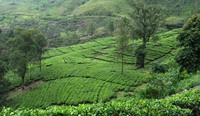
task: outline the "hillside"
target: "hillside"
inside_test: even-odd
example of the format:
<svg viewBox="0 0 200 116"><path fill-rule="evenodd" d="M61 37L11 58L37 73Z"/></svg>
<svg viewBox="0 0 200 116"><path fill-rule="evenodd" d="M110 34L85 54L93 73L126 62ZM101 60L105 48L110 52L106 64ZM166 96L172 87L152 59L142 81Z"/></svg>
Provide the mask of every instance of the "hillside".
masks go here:
<svg viewBox="0 0 200 116"><path fill-rule="evenodd" d="M77 105L83 103L96 103L110 101L110 100L128 96L133 96L135 92L142 86L150 82L153 75L150 74L149 69L156 62L169 62L176 52L176 47L174 43L176 43L176 37L179 30L174 30L159 35L160 39L157 43L151 42L149 43L148 52L145 62L147 65L145 69L137 69L134 67L135 57L128 52L125 57L125 75L121 75L120 69L121 70L119 61L115 58L115 38L111 37L97 39L87 43L64 47L56 48L48 51L43 55L42 68L42 72L35 66L30 67L25 79L27 84L32 83L37 83L39 80L41 83L31 88L27 86L27 91L18 92L17 93L18 89L11 92L7 98L12 99L11 107L27 107L31 108L46 107L53 105ZM10 73L5 76L11 81L13 86L18 86L21 84L20 79L16 77L15 73ZM177 92L186 88L194 86L200 84L199 79L196 84L188 85L178 91L178 87ZM136 41L133 43L140 43L140 41ZM177 87L180 85L177 83Z"/></svg>
<svg viewBox="0 0 200 116"><path fill-rule="evenodd" d="M0 116L14 116L18 115L27 116L55 116L60 115L79 116L113 116L136 115L140 116L169 115L189 115L194 116L199 115L200 103L199 95L200 93L200 68L198 64L198 55L200 48L198 43L200 27L200 15L193 15L200 12L200 0L194 0L190 1L182 0L147 0L142 4L130 5L130 0L0 0L0 110ZM134 9L134 5L139 9L135 15L131 16ZM155 5L161 6L159 11ZM145 63L143 67L137 63ZM193 17L186 21L192 14ZM191 70L187 70L188 66Z"/></svg>
<svg viewBox="0 0 200 116"><path fill-rule="evenodd" d="M60 0L56 1L52 0L46 1L33 0L35 1L23 0L1 0L0 6L0 28L5 32L10 31L19 26L29 28L36 28L42 31L48 40L49 46L54 47L69 45L80 43L96 38L110 36L108 25L113 22L115 26L118 18L122 16L126 16L134 10L129 6L128 0L92 0ZM167 29L180 28L190 15L200 12L198 7L199 1L195 0L192 2L185 2L185 0L176 1L172 0L167 1L150 1L157 4L161 4L164 9L163 13L166 18L166 25ZM94 27L95 34L90 35L90 27Z"/></svg>
<svg viewBox="0 0 200 116"><path fill-rule="evenodd" d="M114 101L112 102L99 104L87 105L83 104L75 107L76 106L52 106L45 109L24 109L14 110L10 108L5 109L5 107L0 114L1 115L8 115L12 116L19 115L35 115L39 116L58 115L67 115L71 116L78 115L85 115L89 116L96 115L107 115L105 116L113 115L117 115L121 116L122 115L140 115L138 116L147 115L154 115L158 114L163 115L197 115L200 113L198 108L199 108L199 102L200 102L198 98L200 93L199 89L193 89L177 95L167 98L155 101L147 100L148 99L138 100L129 100L125 102ZM135 110L135 109L139 109L140 110ZM197 107L193 107L193 106L197 106ZM187 100L190 99L190 101ZM148 105L151 104L150 106Z"/></svg>
<svg viewBox="0 0 200 116"><path fill-rule="evenodd" d="M198 107L193 108L192 105L198 106L199 101L198 97L199 93L198 85L200 85L199 75L194 76L181 80L172 86L167 84L162 91L172 91L168 94L171 95L181 91L180 95L164 98L157 101L145 99L141 96L145 95L143 89L148 89L148 85L156 78L151 74L150 67L152 67L155 62L165 62L171 67L166 74L158 74L164 76L163 81L175 82L172 80L177 78L177 73L173 71L174 67L171 60L174 56L177 50L175 45L176 41L176 37L180 30L174 30L158 35L160 40L155 43L153 41L149 43L148 51L149 53L145 61L147 65L145 69L136 69L134 66L135 57L129 53L126 53L125 64L125 75L120 75L120 65L115 57L115 37L100 38L83 44L79 44L65 47L59 47L48 51L43 55L42 68L42 72L40 72L38 67L34 65L30 68L26 76L26 86L24 91L18 88L9 92L6 106L14 108L23 107L26 109L13 110L9 108L7 109L3 109L0 114L9 115L16 115L20 113L26 115L30 114L41 115L77 115L81 114L84 115L99 114L103 115L106 113L110 114L122 115L120 113L132 115L155 114L155 112L159 112L164 115L171 115L175 113L180 114L198 114ZM10 73L5 76L11 81L14 88L20 85L20 81L14 73ZM192 89L187 92L182 92L183 90L191 88L197 86L194 90ZM134 108L139 108L140 110L136 112ZM141 43L137 39L134 43ZM144 110L148 107L149 111ZM34 108L34 110L30 110L29 108ZM152 104L149 108L148 104ZM152 111L149 109L155 109Z"/></svg>

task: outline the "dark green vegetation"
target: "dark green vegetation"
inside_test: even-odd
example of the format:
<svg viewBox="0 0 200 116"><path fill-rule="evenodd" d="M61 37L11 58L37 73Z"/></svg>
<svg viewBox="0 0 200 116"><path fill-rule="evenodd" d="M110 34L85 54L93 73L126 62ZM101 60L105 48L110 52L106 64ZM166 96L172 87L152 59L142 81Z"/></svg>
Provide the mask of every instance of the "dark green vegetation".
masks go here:
<svg viewBox="0 0 200 116"><path fill-rule="evenodd" d="M44 51L44 47L46 46L46 42L45 38L39 31L35 30L26 30L21 28L17 28L15 31L14 29L13 38L11 38L7 41L7 45L9 50L10 55L9 57L9 61L11 69L12 70L14 70L22 80L22 86L23 86L24 86L24 82L25 74L27 73L28 65L31 63L39 61L40 67L40 72L41 70L41 66L42 54ZM21 88L23 89L25 87L23 87Z"/></svg>
<svg viewBox="0 0 200 116"><path fill-rule="evenodd" d="M196 71L200 69L199 63L200 61L199 56L200 58L199 50L200 52L200 47L199 43L200 35L199 30L200 32L200 15L195 15L189 20L188 21L183 28L183 30L178 37L179 45L182 49L178 55L176 61L177 59L177 63L178 62L182 69L186 69L189 72L198 72ZM194 65L189 65L192 64Z"/></svg>
<svg viewBox="0 0 200 116"><path fill-rule="evenodd" d="M5 41L7 41L3 39L3 36L0 32L0 93L2 93L6 92L10 89L8 89L9 87L9 83L4 77L5 73L6 74L8 70L8 63L7 65L8 61L8 57L9 55L7 51L7 47L5 45ZM1 105L3 100L4 102L4 99L7 97L2 95L3 94L0 94L0 103Z"/></svg>
<svg viewBox="0 0 200 116"><path fill-rule="evenodd" d="M199 15L196 15L187 22L183 29L179 29L184 23L184 21L194 13L198 12L198 5L200 1L196 0L189 2L185 0L174 1L146 0L144 4L142 2L138 4L130 0L61 0L57 1L51 0L46 1L34 0L12 0L10 1L0 0L0 10L1 12L0 27L0 101L1 108L0 116L9 115L76 115L137 115L199 115L200 101L199 96L200 74L198 70L198 57L189 57L184 53L191 53L197 56L199 51L198 40ZM164 17L167 22L162 22ZM30 29L35 27L39 30Z"/></svg>
<svg viewBox="0 0 200 116"><path fill-rule="evenodd" d="M150 39L157 31L160 25L163 20L161 17L162 10L161 9L159 6L153 5L148 2L144 2L142 1L138 2L133 1L135 2L130 2L131 6L134 8L134 12L130 15L133 20L133 24L134 23L131 31L132 33L133 39L142 39L142 44L137 48L135 52L136 58L136 66L139 68L143 68L145 67L145 63L146 51L147 44L150 40Z"/></svg>

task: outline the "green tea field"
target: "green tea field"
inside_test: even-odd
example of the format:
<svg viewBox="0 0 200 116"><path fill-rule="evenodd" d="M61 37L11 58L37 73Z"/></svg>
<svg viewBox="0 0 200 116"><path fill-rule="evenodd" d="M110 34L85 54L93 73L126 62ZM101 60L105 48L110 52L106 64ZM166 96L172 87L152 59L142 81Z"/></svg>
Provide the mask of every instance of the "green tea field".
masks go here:
<svg viewBox="0 0 200 116"><path fill-rule="evenodd" d="M151 77L149 66L151 68L152 63L156 61L165 61L169 58L174 56L174 52L176 51L176 47L174 43L176 43L176 37L179 30L174 30L159 35L160 40L156 42L150 42L147 49L148 53L145 62L147 65L145 69L137 69L134 64L135 58L132 51L125 53L125 72L122 76L121 71L121 65L120 61L116 56L115 41L115 37L110 37L97 39L92 41L81 44L71 46L55 48L48 51L43 55L42 66L42 71L40 72L39 68L35 64L30 65L30 69L26 75L26 85L37 83L38 81L42 81L43 83L33 87L27 91L23 91L19 93L11 92L9 97L12 102L11 106L18 107L20 106L33 108L36 107L45 107L53 105L77 105L83 103L96 103L109 101L118 98L133 95L135 89L144 85L150 81ZM8 73L6 77L14 83L11 85L19 86L21 81L14 73ZM129 43L132 46L136 46L141 42L137 40Z"/></svg>

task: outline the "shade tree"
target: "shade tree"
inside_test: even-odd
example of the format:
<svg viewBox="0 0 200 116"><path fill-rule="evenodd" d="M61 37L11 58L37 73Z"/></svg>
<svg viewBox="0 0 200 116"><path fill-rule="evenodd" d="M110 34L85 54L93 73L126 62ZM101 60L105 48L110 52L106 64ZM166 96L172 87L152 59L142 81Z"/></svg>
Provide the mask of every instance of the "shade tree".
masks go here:
<svg viewBox="0 0 200 116"><path fill-rule="evenodd" d="M10 53L9 59L10 69L17 73L21 79L22 81L22 89L24 89L25 77L26 73L28 69L28 65L34 61L39 61L40 63L40 70L41 68L41 56L43 52L43 49L46 43L42 34L35 30L29 30L21 28L18 28L14 30L14 37L10 39L7 43Z"/></svg>
<svg viewBox="0 0 200 116"><path fill-rule="evenodd" d="M132 14L130 14L130 18L131 17L133 21L132 32L134 36L134 38L141 39L142 41L142 45L141 45L137 48L135 52L136 58L136 67L141 68L143 68L145 65L146 50L147 44L152 36L154 35L161 24L163 20L162 21L161 11L162 11L160 6L152 4L147 4L150 2L143 1L139 1L129 0L130 5L134 8L134 10Z"/></svg>
<svg viewBox="0 0 200 116"><path fill-rule="evenodd" d="M180 47L180 50L176 57L176 60L179 65L181 68L181 70L187 70L189 72L198 72L196 71L200 70L200 51L200 15L198 14L199 15L195 15L187 21L177 39L179 42L178 46Z"/></svg>

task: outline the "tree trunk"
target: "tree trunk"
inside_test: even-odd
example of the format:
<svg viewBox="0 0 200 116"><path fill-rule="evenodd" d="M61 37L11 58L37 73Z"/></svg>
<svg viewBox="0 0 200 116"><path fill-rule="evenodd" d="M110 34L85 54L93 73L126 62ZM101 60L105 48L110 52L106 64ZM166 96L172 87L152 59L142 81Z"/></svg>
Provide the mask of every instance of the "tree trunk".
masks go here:
<svg viewBox="0 0 200 116"><path fill-rule="evenodd" d="M139 68L144 68L145 66L145 53L139 53L136 58L136 67Z"/></svg>
<svg viewBox="0 0 200 116"><path fill-rule="evenodd" d="M142 53L140 59L141 57L140 68L144 68L145 66L145 53Z"/></svg>
<svg viewBox="0 0 200 116"><path fill-rule="evenodd" d="M42 62L40 57L39 62L40 72L42 69Z"/></svg>
<svg viewBox="0 0 200 116"><path fill-rule="evenodd" d="M24 86L25 82L24 84L25 81L24 80L25 74L21 77L22 81L22 90L24 90Z"/></svg>
<svg viewBox="0 0 200 116"><path fill-rule="evenodd" d="M141 54L139 55L141 55L140 59L141 57L141 61L140 64L141 62L140 68L144 68L145 66L145 60L146 54L145 50L146 52L146 47L147 39L145 37L143 40L143 49Z"/></svg>
<svg viewBox="0 0 200 116"><path fill-rule="evenodd" d="M124 68L124 56L122 52L121 57L121 61L122 59L121 64L121 73L123 76Z"/></svg>
<svg viewBox="0 0 200 116"><path fill-rule="evenodd" d="M29 71L29 75L31 80L32 74L31 75L32 72L32 68L31 70L32 66L30 63Z"/></svg>
<svg viewBox="0 0 200 116"><path fill-rule="evenodd" d="M40 54L39 59L39 63L40 73L42 69L42 54Z"/></svg>
<svg viewBox="0 0 200 116"><path fill-rule="evenodd" d="M147 44L146 39L147 38L143 38L143 43L141 48L139 48L138 53L136 55L136 67L139 68L144 68L145 67L145 63L146 51L145 53L146 47L146 42Z"/></svg>

